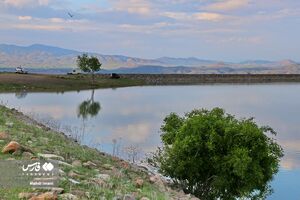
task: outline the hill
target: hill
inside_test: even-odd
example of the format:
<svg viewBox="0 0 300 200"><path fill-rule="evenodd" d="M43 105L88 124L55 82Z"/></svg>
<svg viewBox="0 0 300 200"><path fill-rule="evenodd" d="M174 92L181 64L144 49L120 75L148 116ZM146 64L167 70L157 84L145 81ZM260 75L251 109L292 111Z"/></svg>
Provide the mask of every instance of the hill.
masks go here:
<svg viewBox="0 0 300 200"><path fill-rule="evenodd" d="M152 73L181 74L220 73L272 73L281 73L285 74L294 73L300 73L300 64L291 60L274 61L260 60L249 60L237 63L201 59L193 57L187 58L181 58L163 57L155 59L147 59L117 55L105 55L97 53L88 53L91 55L97 56L103 64L103 68L109 73L113 72L120 73ZM84 52L39 44L36 44L28 46L23 46L0 44L0 68L14 68L21 65L30 68L52 68L57 69L68 68L72 68L76 67L76 57Z"/></svg>

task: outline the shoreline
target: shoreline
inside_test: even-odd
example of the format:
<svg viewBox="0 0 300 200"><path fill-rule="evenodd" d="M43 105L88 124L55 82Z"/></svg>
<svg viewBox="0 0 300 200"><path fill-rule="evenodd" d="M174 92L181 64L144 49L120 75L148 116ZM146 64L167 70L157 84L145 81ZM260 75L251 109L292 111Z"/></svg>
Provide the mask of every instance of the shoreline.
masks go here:
<svg viewBox="0 0 300 200"><path fill-rule="evenodd" d="M102 196L111 199L116 197L125 198L126 195L132 197L132 199L150 199L154 197L162 200L167 199L174 200L179 198L183 200L198 199L186 194L175 188L174 189L157 174L153 174L144 167L133 164L126 161L85 145L81 145L63 133L54 131L45 125L20 112L13 108L8 108L0 104L0 149L4 149L12 141L16 142L26 149L22 152L8 153L0 152L0 160L21 160L44 159L49 160L59 158L60 165L59 186L53 190L36 190L19 188L9 189L0 189L0 193L4 199L19 199L20 195L37 196L49 193L60 198L67 195L71 196L73 195L80 199L98 199ZM47 158L46 155L52 155L52 158ZM31 198L20 198L22 199L30 199ZM113 188L110 187L113 183Z"/></svg>
<svg viewBox="0 0 300 200"><path fill-rule="evenodd" d="M40 74L26 74L4 73L0 73L0 93L7 92L20 92L24 91L29 92L57 92L76 91L92 89L109 88L115 88L137 86L160 86L193 85L225 84L257 84L280 83L300 83L300 74L120 74L121 78L119 79L111 79L109 74L97 74L93 85L91 82L91 77L85 74L79 75L62 75Z"/></svg>

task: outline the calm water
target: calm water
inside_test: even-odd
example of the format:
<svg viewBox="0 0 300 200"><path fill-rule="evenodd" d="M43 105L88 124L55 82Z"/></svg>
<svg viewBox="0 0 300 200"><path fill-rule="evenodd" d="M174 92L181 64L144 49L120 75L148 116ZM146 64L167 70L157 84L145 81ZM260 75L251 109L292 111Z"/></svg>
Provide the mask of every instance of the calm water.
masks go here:
<svg viewBox="0 0 300 200"><path fill-rule="evenodd" d="M146 153L153 151L160 145L159 129L165 116L171 112L182 114L195 108L206 108L221 107L238 117L249 117L253 116L260 125L271 125L278 133L277 140L284 147L285 155L281 163L281 170L272 183L275 193L267 199L283 199L296 200L300 198L300 103L300 84L283 84L281 85L222 85L200 86L175 86L153 87L136 87L116 89L104 89L92 91L57 93L36 93L0 94L0 100L6 102L10 107L14 107L26 113L35 113L35 117L44 120L50 118L61 122L60 126L63 130L72 127L73 131L82 136L81 142L112 154L127 158L128 154L127 147L132 147L142 152L137 155L142 159ZM92 111L87 107L94 103Z"/></svg>

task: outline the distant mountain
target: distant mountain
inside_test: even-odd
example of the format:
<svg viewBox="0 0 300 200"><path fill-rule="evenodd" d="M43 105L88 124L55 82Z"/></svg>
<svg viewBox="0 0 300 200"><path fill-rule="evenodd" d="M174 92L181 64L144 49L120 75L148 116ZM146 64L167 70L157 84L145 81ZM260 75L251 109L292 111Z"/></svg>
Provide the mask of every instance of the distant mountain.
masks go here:
<svg viewBox="0 0 300 200"><path fill-rule="evenodd" d="M237 63L200 59L195 57L185 58L162 57L157 59L146 59L131 57L120 55L106 55L95 53L88 53L91 55L97 56L103 64L103 68L108 72L129 73L185 73L189 74L194 73L300 73L300 64L291 60L274 61L260 60L249 60ZM84 52L39 44L36 44L24 47L14 45L0 44L0 68L14 68L21 65L29 68L54 68L58 69L67 68L72 68L76 67L76 57Z"/></svg>

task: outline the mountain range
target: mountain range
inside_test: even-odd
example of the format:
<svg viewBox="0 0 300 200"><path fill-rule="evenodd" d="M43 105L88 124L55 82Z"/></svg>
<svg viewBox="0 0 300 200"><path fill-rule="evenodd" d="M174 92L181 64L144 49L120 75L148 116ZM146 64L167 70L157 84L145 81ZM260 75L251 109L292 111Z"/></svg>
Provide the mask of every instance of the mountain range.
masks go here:
<svg viewBox="0 0 300 200"><path fill-rule="evenodd" d="M203 73L279 73L283 74L292 73L300 73L300 64L291 60L274 61L260 60L249 60L237 63L202 59L193 57L187 58L181 58L163 57L155 59L146 59L117 55L106 55L95 53L89 53L89 55L93 55L98 57L103 65L104 70L109 73L113 72L120 73L164 73L168 74L175 73L194 74ZM76 57L84 52L39 44L36 44L28 46L23 46L0 44L0 68L14 68L21 65L26 67L35 68L54 68L58 69L65 68L76 68Z"/></svg>

